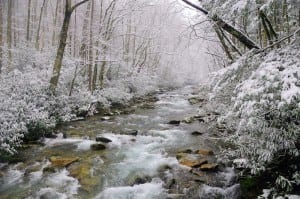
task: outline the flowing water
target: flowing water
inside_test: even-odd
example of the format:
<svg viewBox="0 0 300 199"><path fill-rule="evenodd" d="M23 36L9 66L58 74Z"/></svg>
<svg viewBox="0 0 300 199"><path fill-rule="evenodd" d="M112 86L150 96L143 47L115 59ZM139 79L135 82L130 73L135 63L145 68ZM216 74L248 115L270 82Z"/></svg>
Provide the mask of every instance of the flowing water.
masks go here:
<svg viewBox="0 0 300 199"><path fill-rule="evenodd" d="M109 120L102 121L100 116L95 116L83 121L71 122L58 129L61 133L56 139L45 139L45 146L34 146L20 153L26 157L26 162L10 165L4 164L0 165L0 198L83 198L116 199L147 199L180 198L237 198L238 185L234 185L233 179L234 173L232 169L226 168L221 171L203 176L209 182L221 185L215 187L194 181L191 184L190 172L190 168L180 165L176 158L176 153L181 150L188 149L196 150L201 148L210 149L217 152L218 148L214 139L210 138L209 131L204 123L195 122L191 124L169 125L169 120L179 120L197 114L198 105L192 105L187 101L193 90L192 86L172 91L156 95L159 99L151 109L136 108L134 113L125 115L112 116ZM76 162L66 167L51 167L50 157L77 158ZM106 149L98 151L91 150L90 146L96 143L95 138L98 134L113 141L106 144ZM205 133L200 136L190 135L194 131L199 131ZM136 137L127 132L133 132L138 131ZM188 191L191 186L195 187L195 191ZM63 138L63 134L67 134L67 138Z"/></svg>

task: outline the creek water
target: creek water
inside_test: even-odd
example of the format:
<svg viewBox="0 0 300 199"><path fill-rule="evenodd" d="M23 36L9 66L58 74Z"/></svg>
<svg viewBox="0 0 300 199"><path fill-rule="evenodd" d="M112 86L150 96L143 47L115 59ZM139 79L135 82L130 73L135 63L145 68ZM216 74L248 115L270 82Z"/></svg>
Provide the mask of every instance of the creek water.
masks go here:
<svg viewBox="0 0 300 199"><path fill-rule="evenodd" d="M207 179L204 184L192 178L188 167L180 165L176 157L178 151L187 149L196 150L201 148L210 149L217 153L218 149L217 141L211 138L209 131L205 123L196 122L189 124L182 123L178 126L167 124L171 120L180 120L197 114L198 106L189 104L188 99L193 91L192 86L157 94L158 100L151 109L147 109L136 107L134 113L115 116L103 121L100 116L91 117L83 121L69 122L58 129L62 134L54 139L46 139L43 146L32 146L28 149L20 152L26 161L15 164L0 164L0 198L84 198L107 199L152 199L175 198L238 198L238 185L234 183L234 171L230 168L225 168L218 172L203 174L202 178ZM53 157L76 157L77 161L66 167L58 167L53 170L48 171L51 166L49 159ZM91 150L90 145L97 143L94 138L100 135L113 141L106 144L106 149L98 151ZM201 136L192 135L193 130L203 132ZM137 135L127 134L134 131L138 131ZM67 135L67 138L63 138L62 133ZM194 186L193 192L188 188Z"/></svg>

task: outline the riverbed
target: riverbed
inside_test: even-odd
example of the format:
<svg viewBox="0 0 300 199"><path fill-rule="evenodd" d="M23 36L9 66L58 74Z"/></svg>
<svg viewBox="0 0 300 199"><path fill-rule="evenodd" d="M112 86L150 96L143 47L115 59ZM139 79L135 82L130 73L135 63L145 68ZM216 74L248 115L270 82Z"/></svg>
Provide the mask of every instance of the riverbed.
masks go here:
<svg viewBox="0 0 300 199"><path fill-rule="evenodd" d="M178 153L184 154L193 153L200 149L214 152L207 160L216 164L220 165L220 161L217 157L219 150L218 143L205 122L193 121L185 121L199 113L199 103L192 104L187 100L193 96L194 89L193 85L182 88L157 94L158 101L146 106L136 106L133 113L107 116L93 116L81 121L69 122L56 129L59 133L57 138L43 140L44 146L34 145L20 152L25 157L26 161L15 164L1 164L0 187L0 198L79 198L114 199L152 199L175 198L226 198L230 199L239 198L239 185L235 183L235 174L233 169L223 166L213 171L198 171L179 162ZM90 146L100 144L96 141L96 137L106 138L108 143L100 143L105 147L100 150L92 150ZM170 121L180 121L180 124L170 124Z"/></svg>

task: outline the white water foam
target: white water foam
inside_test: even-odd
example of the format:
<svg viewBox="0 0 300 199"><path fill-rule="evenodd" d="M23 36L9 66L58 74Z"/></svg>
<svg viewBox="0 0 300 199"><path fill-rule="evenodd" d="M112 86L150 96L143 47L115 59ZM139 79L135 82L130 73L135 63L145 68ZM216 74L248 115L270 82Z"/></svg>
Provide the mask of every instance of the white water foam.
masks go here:
<svg viewBox="0 0 300 199"><path fill-rule="evenodd" d="M27 198L28 199L49 198L63 199L70 198L74 198L74 195L76 195L79 187L80 187L78 180L69 176L68 177L69 173L66 169L64 169L60 171L61 172L51 174L44 179L43 182L42 188L39 189L34 195Z"/></svg>
<svg viewBox="0 0 300 199"><path fill-rule="evenodd" d="M239 199L240 197L240 186L239 184L235 184L235 185L225 188L213 187L206 185L201 185L200 189L199 194L200 199L214 199L218 198L227 199Z"/></svg>
<svg viewBox="0 0 300 199"><path fill-rule="evenodd" d="M148 183L137 185L131 186L115 187L107 188L97 196L96 195L95 199L151 199L157 199L166 198L167 194L165 189L163 189L163 184L164 183L159 180L154 180L150 183Z"/></svg>

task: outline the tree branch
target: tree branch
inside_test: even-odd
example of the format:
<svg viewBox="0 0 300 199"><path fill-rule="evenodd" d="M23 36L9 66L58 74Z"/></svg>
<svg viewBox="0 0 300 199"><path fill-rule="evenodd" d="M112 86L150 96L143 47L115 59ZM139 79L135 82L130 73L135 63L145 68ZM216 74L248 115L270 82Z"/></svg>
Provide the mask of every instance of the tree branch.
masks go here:
<svg viewBox="0 0 300 199"><path fill-rule="evenodd" d="M208 15L208 11L190 2L186 0L181 0L184 2L194 8L200 11L206 15Z"/></svg>
<svg viewBox="0 0 300 199"><path fill-rule="evenodd" d="M70 11L72 12L79 6L87 2L88 1L90 0L84 0L78 3L73 6L72 7Z"/></svg>
<svg viewBox="0 0 300 199"><path fill-rule="evenodd" d="M250 38L240 31L236 29L236 28L229 24L224 21L216 15L212 16L214 17L210 17L218 26L227 32L232 35L236 38L242 43L249 49L254 49L252 48L259 49L259 48ZM210 14L209 13L209 12L202 8L192 3L187 0L181 0L184 2L194 8L200 11L206 15Z"/></svg>

